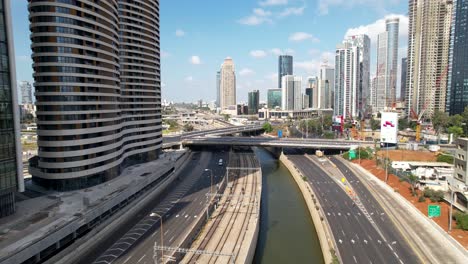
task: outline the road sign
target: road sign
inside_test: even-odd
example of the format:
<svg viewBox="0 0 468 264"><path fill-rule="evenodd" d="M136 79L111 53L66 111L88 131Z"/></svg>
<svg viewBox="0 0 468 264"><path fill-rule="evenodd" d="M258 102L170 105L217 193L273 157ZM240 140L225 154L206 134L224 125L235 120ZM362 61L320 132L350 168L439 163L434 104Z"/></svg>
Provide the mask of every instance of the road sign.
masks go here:
<svg viewBox="0 0 468 264"><path fill-rule="evenodd" d="M351 160L356 158L356 151L353 149L349 151L349 159Z"/></svg>
<svg viewBox="0 0 468 264"><path fill-rule="evenodd" d="M428 205L428 217L431 218L436 217L440 217L441 215L441 210L439 205Z"/></svg>
<svg viewBox="0 0 468 264"><path fill-rule="evenodd" d="M278 138L282 138L283 136L283 131L282 130L278 130Z"/></svg>

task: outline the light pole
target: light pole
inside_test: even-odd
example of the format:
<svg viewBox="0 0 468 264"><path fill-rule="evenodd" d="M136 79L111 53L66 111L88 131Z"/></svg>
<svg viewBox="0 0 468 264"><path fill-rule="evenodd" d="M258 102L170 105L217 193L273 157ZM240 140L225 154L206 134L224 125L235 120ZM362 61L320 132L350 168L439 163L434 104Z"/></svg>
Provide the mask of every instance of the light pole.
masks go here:
<svg viewBox="0 0 468 264"><path fill-rule="evenodd" d="M153 212L149 215L152 217L156 216L160 218L160 231L161 247L161 262L164 263L164 254L163 249L164 251L163 242L163 234L164 236L163 227L163 220L162 216L156 213ZM156 258L155 261L156 263Z"/></svg>
<svg viewBox="0 0 468 264"><path fill-rule="evenodd" d="M210 169L205 169L205 173L206 172L210 171L211 182L210 187L210 193L214 193L212 192L213 180L213 171Z"/></svg>

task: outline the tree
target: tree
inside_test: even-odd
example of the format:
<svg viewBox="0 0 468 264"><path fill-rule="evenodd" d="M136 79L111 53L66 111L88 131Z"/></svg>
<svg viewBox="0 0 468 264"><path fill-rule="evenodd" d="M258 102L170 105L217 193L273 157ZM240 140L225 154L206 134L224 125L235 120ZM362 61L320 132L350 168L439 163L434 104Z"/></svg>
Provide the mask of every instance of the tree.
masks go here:
<svg viewBox="0 0 468 264"><path fill-rule="evenodd" d="M437 158L437 162L445 162L451 164L453 164L454 158L452 156L446 155L439 155Z"/></svg>
<svg viewBox="0 0 468 264"><path fill-rule="evenodd" d="M435 130L439 133L443 130L447 128L449 121L449 117L447 113L437 110L435 110L432 116L432 124Z"/></svg>
<svg viewBox="0 0 468 264"><path fill-rule="evenodd" d="M188 123L183 126L183 130L186 132L190 132L194 130L194 127L190 124Z"/></svg>
<svg viewBox="0 0 468 264"><path fill-rule="evenodd" d="M272 126L269 122L265 122L267 123L264 123L263 128L263 130L267 133L271 133L273 130Z"/></svg>
<svg viewBox="0 0 468 264"><path fill-rule="evenodd" d="M374 131L380 128L380 122L377 120L376 120L372 117L370 121L372 131Z"/></svg>
<svg viewBox="0 0 468 264"><path fill-rule="evenodd" d="M412 195L415 196L417 195L415 190L416 186L417 183L419 179L416 175L412 174L409 174L408 177L408 182L410 183L411 191Z"/></svg>
<svg viewBox="0 0 468 264"><path fill-rule="evenodd" d="M457 115L450 116L449 119L449 125L452 126L462 127L462 125L464 121L464 119L462 115L456 114Z"/></svg>
<svg viewBox="0 0 468 264"><path fill-rule="evenodd" d="M408 128L409 128L409 123L408 119L404 118L400 119L398 121L398 129L400 130L404 130Z"/></svg>
<svg viewBox="0 0 468 264"><path fill-rule="evenodd" d="M454 135L456 138L462 135L463 135L463 128L459 126L452 126L448 128L447 131L450 134L454 134Z"/></svg>
<svg viewBox="0 0 468 264"><path fill-rule="evenodd" d="M325 115L324 114L322 123L323 125L323 129L326 130L330 130L331 127L333 123L332 115Z"/></svg>

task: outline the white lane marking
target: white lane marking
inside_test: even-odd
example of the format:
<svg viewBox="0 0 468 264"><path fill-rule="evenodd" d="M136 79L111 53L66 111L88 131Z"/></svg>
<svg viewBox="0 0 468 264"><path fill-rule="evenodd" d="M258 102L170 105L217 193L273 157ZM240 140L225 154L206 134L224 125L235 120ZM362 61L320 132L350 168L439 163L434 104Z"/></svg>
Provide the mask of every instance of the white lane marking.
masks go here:
<svg viewBox="0 0 468 264"><path fill-rule="evenodd" d="M351 240L351 243L354 244L355 244L355 242L352 238Z"/></svg>
<svg viewBox="0 0 468 264"><path fill-rule="evenodd" d="M169 241L170 243L174 238L174 236L172 236Z"/></svg>
<svg viewBox="0 0 468 264"><path fill-rule="evenodd" d="M341 245L343 241L340 239L338 240Z"/></svg>
<svg viewBox="0 0 468 264"><path fill-rule="evenodd" d="M341 231L343 235L344 237L345 235L345 233L342 229Z"/></svg>
<svg viewBox="0 0 468 264"><path fill-rule="evenodd" d="M364 239L364 243L367 244L368 242L368 241Z"/></svg>
<svg viewBox="0 0 468 264"><path fill-rule="evenodd" d="M144 258L146 257L146 254L144 254L138 261L138 263Z"/></svg>
<svg viewBox="0 0 468 264"><path fill-rule="evenodd" d="M194 218L197 218L197 215L194 215Z"/></svg>
<svg viewBox="0 0 468 264"><path fill-rule="evenodd" d="M177 214L176 217L177 219L179 216L179 214Z"/></svg>
<svg viewBox="0 0 468 264"><path fill-rule="evenodd" d="M158 232L157 230L156 232L154 232L151 236L151 237L155 236Z"/></svg>
<svg viewBox="0 0 468 264"><path fill-rule="evenodd" d="M358 264L356 257L354 255L353 258L356 264L357 262Z"/></svg>
<svg viewBox="0 0 468 264"><path fill-rule="evenodd" d="M164 232L164 236L165 235L170 231L168 230Z"/></svg>
<svg viewBox="0 0 468 264"><path fill-rule="evenodd" d="M133 255L130 256L123 262L124 264L133 257L131 256Z"/></svg>

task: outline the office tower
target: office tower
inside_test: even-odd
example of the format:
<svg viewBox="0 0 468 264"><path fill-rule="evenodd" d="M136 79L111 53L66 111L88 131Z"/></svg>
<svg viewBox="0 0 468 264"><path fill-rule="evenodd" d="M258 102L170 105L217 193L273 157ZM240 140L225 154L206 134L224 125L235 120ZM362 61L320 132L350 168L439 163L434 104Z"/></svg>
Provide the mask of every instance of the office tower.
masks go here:
<svg viewBox="0 0 468 264"><path fill-rule="evenodd" d="M216 78L216 107L220 107L220 103L221 85L221 71L217 71Z"/></svg>
<svg viewBox="0 0 468 264"><path fill-rule="evenodd" d="M302 110L302 95L301 91L302 87L302 77L298 76L291 75L287 75L282 77L282 110Z"/></svg>
<svg viewBox="0 0 468 264"><path fill-rule="evenodd" d="M319 79L318 88L317 88L319 96L317 108L320 109L327 109L331 108L331 102L330 81L326 80Z"/></svg>
<svg viewBox="0 0 468 264"><path fill-rule="evenodd" d="M315 107L313 105L314 88L310 87L309 87L305 89L305 94L307 97L307 102L306 100L303 104L304 109L311 108Z"/></svg>
<svg viewBox="0 0 468 264"><path fill-rule="evenodd" d="M282 105L282 89L278 89L274 88L276 89L268 89L267 96L267 105L268 109L274 109L277 107L281 107Z"/></svg>
<svg viewBox="0 0 468 264"><path fill-rule="evenodd" d="M408 119L414 113L418 114L425 110L424 117L431 118L435 110L445 111L447 87L447 80L449 65L449 60L451 21L453 4L453 0L434 0L432 1L422 0L409 1L408 61L408 65L406 97L406 108Z"/></svg>
<svg viewBox="0 0 468 264"><path fill-rule="evenodd" d="M359 35L350 37L344 40L342 44L337 45L335 59L334 102L334 115L343 115L348 118L355 117L362 115L366 107L370 103L366 100L370 92L369 80L370 74L370 38L366 35Z"/></svg>
<svg viewBox="0 0 468 264"><path fill-rule="evenodd" d="M307 106L304 106L304 108L319 108L321 96L322 96L321 92L319 88L319 78L315 76L311 77L308 77L308 87L312 89L311 94L310 98L309 96L309 101Z"/></svg>
<svg viewBox="0 0 468 264"><path fill-rule="evenodd" d="M34 182L45 187L63 191L84 188L98 184L116 177L128 166L157 159L162 145L159 27L159 1L155 0L134 1L128 0L93 1L88 4L77 1L68 1L52 2L45 0L30 0L28 5L33 54L38 126L38 137L39 156L30 160L30 170Z"/></svg>
<svg viewBox="0 0 468 264"><path fill-rule="evenodd" d="M232 58L227 57L221 67L221 73L220 78L221 76L220 87L220 106L222 110L226 109L232 105L236 105L236 84L235 67Z"/></svg>
<svg viewBox="0 0 468 264"><path fill-rule="evenodd" d="M400 96L400 101L405 101L406 87L407 65L407 58L402 58L401 71L401 79Z"/></svg>
<svg viewBox="0 0 468 264"><path fill-rule="evenodd" d="M281 55L279 56L278 71L278 87L281 88L282 88L282 77L288 75L293 75L293 57L290 55Z"/></svg>
<svg viewBox="0 0 468 264"><path fill-rule="evenodd" d="M357 107L357 111L356 115L361 114L366 111L366 108L369 104L368 99L370 92L370 45L370 39L366 34L357 35L346 38L343 42L345 44L351 45L351 47L356 47L356 54L359 58L357 60L356 71L353 73L358 81L357 88Z"/></svg>
<svg viewBox="0 0 468 264"><path fill-rule="evenodd" d="M30 83L26 81L21 81L19 82L19 86L21 93L21 103L24 104L31 104L33 103L32 96L32 87Z"/></svg>
<svg viewBox="0 0 468 264"><path fill-rule="evenodd" d="M376 94L377 79L376 77L372 77L371 80L371 90L369 98L370 102L370 104L372 107L374 112L375 112L374 107L376 104L377 99Z"/></svg>
<svg viewBox="0 0 468 264"><path fill-rule="evenodd" d="M452 115L462 113L468 104L468 0L456 0L454 3L454 8L451 43L450 54L451 59L450 66L448 88L449 91L448 96L447 111Z"/></svg>
<svg viewBox="0 0 468 264"><path fill-rule="evenodd" d="M320 80L319 84L319 88L322 92L323 104L323 108L327 109L332 108L333 108L334 104L334 86L335 72L334 68L329 67L326 62L325 63L321 65L320 70L319 80Z"/></svg>
<svg viewBox="0 0 468 264"><path fill-rule="evenodd" d="M309 96L306 94L302 93L302 109L306 109L310 107L308 107L309 101Z"/></svg>
<svg viewBox="0 0 468 264"><path fill-rule="evenodd" d="M2 110L0 113L0 217L8 216L15 212L15 193L24 191L20 137L18 96L17 93L13 38L12 29L10 0L0 0L0 102Z"/></svg>
<svg viewBox="0 0 468 264"><path fill-rule="evenodd" d="M259 99L260 97L259 90L255 90L253 91L248 93L248 111L249 115L251 115L258 114L259 106Z"/></svg>
<svg viewBox="0 0 468 264"><path fill-rule="evenodd" d="M373 107L373 111L382 111L392 107L396 101L396 85L398 61L398 42L399 22L399 18L386 19L386 31L379 34L377 44L377 54L376 91L375 89L377 99L376 103Z"/></svg>

